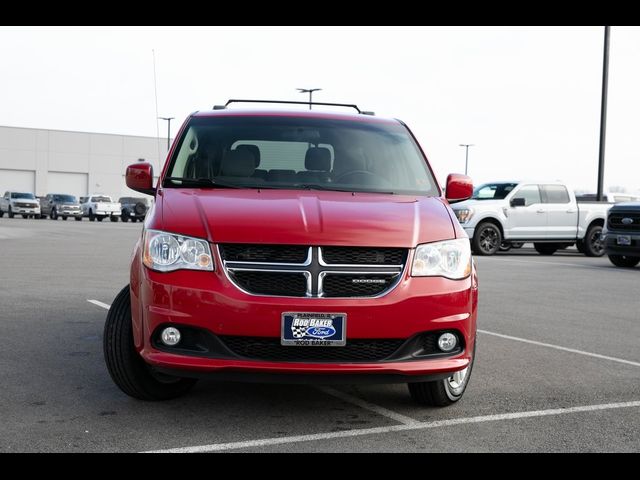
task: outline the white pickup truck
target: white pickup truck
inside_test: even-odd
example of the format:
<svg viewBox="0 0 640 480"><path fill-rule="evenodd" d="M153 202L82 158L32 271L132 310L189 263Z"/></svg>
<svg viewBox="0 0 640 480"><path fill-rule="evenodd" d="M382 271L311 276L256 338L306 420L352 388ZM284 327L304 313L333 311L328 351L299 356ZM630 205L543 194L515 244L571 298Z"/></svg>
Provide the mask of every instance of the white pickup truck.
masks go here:
<svg viewBox="0 0 640 480"><path fill-rule="evenodd" d="M588 256L603 256L604 246L601 241L601 234L605 221L607 211L611 204L599 202L587 202L578 204L572 190L562 183L556 182L496 182L480 185L475 189L472 199L451 205L457 218L469 236L474 253L481 255L491 255L501 249L508 249L512 244L520 245L524 242L533 242L536 251L544 255L552 255L556 250L575 244L578 250Z"/></svg>
<svg viewBox="0 0 640 480"><path fill-rule="evenodd" d="M121 214L121 204L118 202L114 202L110 196L99 194L93 194L86 197L81 197L80 202L83 213L84 216L88 217L90 221L101 221L109 216L112 222L117 222L119 217Z"/></svg>
<svg viewBox="0 0 640 480"><path fill-rule="evenodd" d="M16 214L21 214L23 218L39 218L41 213L40 204L34 193L18 192L13 192L7 191L0 199L0 218L7 212L9 218L13 218Z"/></svg>

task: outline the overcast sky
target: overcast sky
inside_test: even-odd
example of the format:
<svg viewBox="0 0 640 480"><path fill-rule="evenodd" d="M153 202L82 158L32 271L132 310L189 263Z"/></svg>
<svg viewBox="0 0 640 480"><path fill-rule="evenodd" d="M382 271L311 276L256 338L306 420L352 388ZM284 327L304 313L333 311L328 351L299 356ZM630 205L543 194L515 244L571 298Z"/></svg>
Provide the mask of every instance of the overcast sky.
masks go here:
<svg viewBox="0 0 640 480"><path fill-rule="evenodd" d="M354 103L379 115L397 117L407 122L418 138L441 182L449 172L464 172L464 150L459 143L476 143L470 150L469 173L476 183L500 179L560 179L596 191L603 38L603 27L498 27L350 28L294 27L128 28L22 28L0 27L0 125L156 136L152 49L156 55L159 115L177 117L172 132L191 111L208 109L231 98L251 98L305 100L295 87L322 88L313 98L319 101ZM640 166L637 139L640 132L640 28L612 27L605 185L640 189ZM166 122L160 122L160 134L166 135Z"/></svg>

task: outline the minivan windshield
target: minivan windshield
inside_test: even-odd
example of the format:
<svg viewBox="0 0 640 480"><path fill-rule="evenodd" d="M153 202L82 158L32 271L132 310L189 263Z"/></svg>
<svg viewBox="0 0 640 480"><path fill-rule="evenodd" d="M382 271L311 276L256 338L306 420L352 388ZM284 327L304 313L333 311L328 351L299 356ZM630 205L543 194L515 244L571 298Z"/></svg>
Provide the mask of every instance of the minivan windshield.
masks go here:
<svg viewBox="0 0 640 480"><path fill-rule="evenodd" d="M53 200L58 202L77 203L76 197L71 195L57 194L53 196Z"/></svg>
<svg viewBox="0 0 640 480"><path fill-rule="evenodd" d="M11 198L16 199L31 199L35 200L36 198L34 194L30 193L26 193L12 192L11 194Z"/></svg>
<svg viewBox="0 0 640 480"><path fill-rule="evenodd" d="M423 156L408 130L401 123L279 116L229 116L225 117L193 117L180 139L163 183L165 187L181 188L271 188L331 190L435 196L440 194L438 188Z"/></svg>
<svg viewBox="0 0 640 480"><path fill-rule="evenodd" d="M500 200L505 199L508 194L517 186L517 183L490 183L481 185L475 188L472 198L476 200Z"/></svg>

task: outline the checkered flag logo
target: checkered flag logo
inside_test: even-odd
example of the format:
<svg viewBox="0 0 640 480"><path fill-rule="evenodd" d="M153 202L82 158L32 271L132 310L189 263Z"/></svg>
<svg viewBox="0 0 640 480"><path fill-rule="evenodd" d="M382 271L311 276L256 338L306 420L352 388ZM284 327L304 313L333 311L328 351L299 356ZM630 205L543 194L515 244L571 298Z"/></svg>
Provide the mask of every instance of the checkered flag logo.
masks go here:
<svg viewBox="0 0 640 480"><path fill-rule="evenodd" d="M308 327L306 326L293 326L291 327L292 333L294 338L300 338L304 337L307 331Z"/></svg>

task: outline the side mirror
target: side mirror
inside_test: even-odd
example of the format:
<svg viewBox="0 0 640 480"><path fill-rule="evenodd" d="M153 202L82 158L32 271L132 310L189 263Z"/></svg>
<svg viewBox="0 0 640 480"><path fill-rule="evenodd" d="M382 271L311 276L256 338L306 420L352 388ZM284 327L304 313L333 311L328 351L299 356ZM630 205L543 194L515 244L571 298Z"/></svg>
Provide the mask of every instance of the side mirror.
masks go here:
<svg viewBox="0 0 640 480"><path fill-rule="evenodd" d="M526 203L525 198L517 197L519 198L512 198L510 202L511 207L524 207Z"/></svg>
<svg viewBox="0 0 640 480"><path fill-rule="evenodd" d="M155 190L153 187L153 170L151 164L144 162L129 165L126 170L126 185L131 189L147 195L155 195Z"/></svg>
<svg viewBox="0 0 640 480"><path fill-rule="evenodd" d="M465 175L457 174L449 174L446 183L446 198L449 203L453 203L469 199L473 194L473 186L471 178Z"/></svg>

